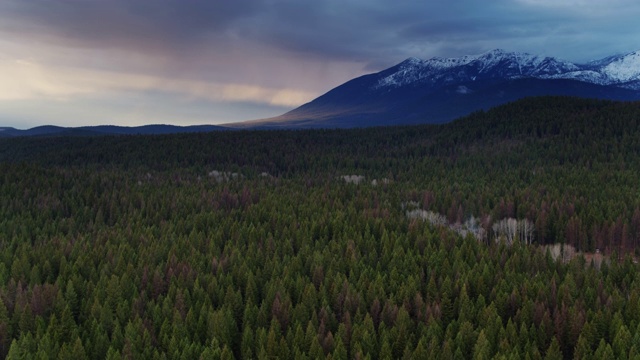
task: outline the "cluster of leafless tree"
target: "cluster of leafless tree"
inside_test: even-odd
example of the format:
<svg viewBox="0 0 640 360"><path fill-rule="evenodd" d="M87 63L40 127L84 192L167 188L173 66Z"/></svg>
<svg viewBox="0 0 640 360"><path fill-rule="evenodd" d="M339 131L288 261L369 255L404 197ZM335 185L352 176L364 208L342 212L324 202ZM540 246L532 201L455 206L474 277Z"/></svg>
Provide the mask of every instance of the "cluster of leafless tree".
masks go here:
<svg viewBox="0 0 640 360"><path fill-rule="evenodd" d="M496 241L503 239L508 244L512 244L517 240L521 241L526 244L531 244L534 239L534 231L535 227L533 222L529 221L528 219L518 220L514 218L506 218L497 222L492 225L493 237Z"/></svg>
<svg viewBox="0 0 640 360"><path fill-rule="evenodd" d="M421 219L435 226L442 226L447 227L464 237L470 234L479 241L487 241L487 232L476 218L472 216L462 224L458 223L452 224L448 223L446 216L435 212L419 209L407 211L407 217L411 219ZM504 240L507 244L511 245L516 241L521 241L525 244L532 244L534 239L534 234L535 224L527 219L520 220L513 218L505 218L493 224L491 228L492 232L492 239L496 241Z"/></svg>

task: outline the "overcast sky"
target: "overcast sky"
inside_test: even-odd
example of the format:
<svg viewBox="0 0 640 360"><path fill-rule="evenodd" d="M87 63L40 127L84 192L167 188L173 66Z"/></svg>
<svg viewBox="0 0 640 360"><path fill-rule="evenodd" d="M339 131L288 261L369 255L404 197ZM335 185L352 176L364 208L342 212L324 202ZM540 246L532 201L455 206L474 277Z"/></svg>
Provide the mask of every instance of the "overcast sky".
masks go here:
<svg viewBox="0 0 640 360"><path fill-rule="evenodd" d="M427 59L435 56L450 57L480 53L496 48L557 57L576 62L585 62L611 55L640 50L640 2L631 0L239 0L0 0L0 125L24 128L47 124L74 126L103 124L136 125L163 123L182 125L227 123L279 115L316 97L351 78L384 69L412 56Z"/></svg>

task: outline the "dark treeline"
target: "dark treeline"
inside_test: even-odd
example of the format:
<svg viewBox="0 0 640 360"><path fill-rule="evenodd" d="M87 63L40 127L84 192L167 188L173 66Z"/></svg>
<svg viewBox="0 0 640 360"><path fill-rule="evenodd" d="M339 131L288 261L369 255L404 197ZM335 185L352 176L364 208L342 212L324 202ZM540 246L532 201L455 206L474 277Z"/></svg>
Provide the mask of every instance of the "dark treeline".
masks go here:
<svg viewBox="0 0 640 360"><path fill-rule="evenodd" d="M558 98L526 99L445 125L344 130L249 131L147 136L0 139L0 355L10 358L107 359L130 358L205 359L280 358L386 359L391 358L638 358L640 354L640 276L631 256L639 248L640 230L640 104ZM492 225L507 217L533 222L534 247L516 241L511 247L489 236L485 242L406 216L406 204L444 215L450 224L463 223L473 216L490 234ZM598 268L578 257L567 263L555 261L537 245L566 242L581 251L600 251L613 255ZM364 175L359 185L344 182L343 175Z"/></svg>

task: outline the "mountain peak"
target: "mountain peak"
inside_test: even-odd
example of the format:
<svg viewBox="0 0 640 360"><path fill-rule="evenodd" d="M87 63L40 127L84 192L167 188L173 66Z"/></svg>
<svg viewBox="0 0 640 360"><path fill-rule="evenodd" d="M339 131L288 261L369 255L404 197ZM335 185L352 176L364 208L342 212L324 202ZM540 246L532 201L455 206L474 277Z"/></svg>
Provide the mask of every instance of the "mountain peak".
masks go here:
<svg viewBox="0 0 640 360"><path fill-rule="evenodd" d="M541 60L546 58L544 57L523 52L514 52L506 51L502 49L494 49L478 55L467 55L466 57L485 61L490 60L497 60L504 59L516 61L520 62L527 61L538 60L543 61Z"/></svg>
<svg viewBox="0 0 640 360"><path fill-rule="evenodd" d="M479 55L478 54L479 57L488 56L504 56L510 54L516 54L513 52L508 52L503 49L499 48L495 48L497 49L490 50L486 52Z"/></svg>
<svg viewBox="0 0 640 360"><path fill-rule="evenodd" d="M409 57L400 63L399 65L404 65L402 64L409 65L415 65L420 64L424 61L423 60L416 57Z"/></svg>

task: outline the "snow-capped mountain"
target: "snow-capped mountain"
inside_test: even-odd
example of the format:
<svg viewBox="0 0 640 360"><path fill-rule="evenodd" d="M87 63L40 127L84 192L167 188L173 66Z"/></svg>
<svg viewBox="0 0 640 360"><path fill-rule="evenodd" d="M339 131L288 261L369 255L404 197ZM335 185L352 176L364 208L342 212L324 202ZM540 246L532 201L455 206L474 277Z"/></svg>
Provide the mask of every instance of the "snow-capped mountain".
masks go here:
<svg viewBox="0 0 640 360"><path fill-rule="evenodd" d="M426 60L411 58L380 72L359 77L337 87L312 101L278 117L248 122L241 126L292 127L350 127L421 123L442 123L470 113L529 96L558 95L617 100L640 100L640 51L622 55L612 56L585 64L578 64L555 58L496 49L479 55L470 55L457 58L433 58Z"/></svg>
<svg viewBox="0 0 640 360"><path fill-rule="evenodd" d="M601 85L614 85L631 89L640 89L640 51L621 56L615 56L585 64L577 64L550 57L543 57L526 53L508 52L497 49L480 55L455 58L434 58L427 60L422 60L415 58L408 59L396 66L397 70L393 73L380 79L377 84L377 88L423 84L431 85L488 79L520 79L524 78L576 80Z"/></svg>

